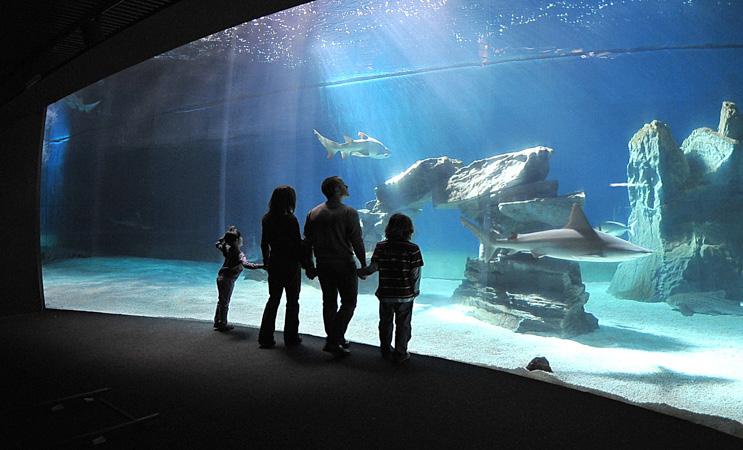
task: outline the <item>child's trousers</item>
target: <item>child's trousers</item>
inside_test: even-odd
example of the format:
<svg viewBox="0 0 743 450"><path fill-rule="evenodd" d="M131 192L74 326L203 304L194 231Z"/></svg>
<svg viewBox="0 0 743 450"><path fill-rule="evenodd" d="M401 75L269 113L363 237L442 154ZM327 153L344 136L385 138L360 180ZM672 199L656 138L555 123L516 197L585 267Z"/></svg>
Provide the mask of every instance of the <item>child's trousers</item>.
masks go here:
<svg viewBox="0 0 743 450"><path fill-rule="evenodd" d="M222 273L221 270L217 277L218 302L214 321L215 325L227 325L227 317L232 293L236 282L239 276L239 272L236 276L230 273Z"/></svg>
<svg viewBox="0 0 743 450"><path fill-rule="evenodd" d="M406 355L408 344L412 335L412 329L411 324L413 305L414 301L411 298L409 301L401 302L386 301L380 300L379 315L379 325L380 347L383 352L387 352L391 350L392 339L393 335L393 318L395 329L395 352L402 355Z"/></svg>

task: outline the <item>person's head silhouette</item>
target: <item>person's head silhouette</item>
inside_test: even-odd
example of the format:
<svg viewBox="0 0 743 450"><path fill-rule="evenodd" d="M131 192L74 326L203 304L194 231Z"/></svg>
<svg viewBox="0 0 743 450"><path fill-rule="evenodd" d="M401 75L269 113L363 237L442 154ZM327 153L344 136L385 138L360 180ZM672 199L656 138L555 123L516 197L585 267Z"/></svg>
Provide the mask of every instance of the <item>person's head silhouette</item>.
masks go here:
<svg viewBox="0 0 743 450"><path fill-rule="evenodd" d="M290 185L282 185L275 188L269 202L269 214L274 215L288 215L294 213L296 206L296 192Z"/></svg>
<svg viewBox="0 0 743 450"><path fill-rule="evenodd" d="M321 189L323 193L329 201L340 201L344 197L349 197L348 187L345 183L340 177L336 176L332 176L327 178L322 182Z"/></svg>
<svg viewBox="0 0 743 450"><path fill-rule="evenodd" d="M409 241L414 233L414 229L412 221L409 216L399 213L395 213L390 218L385 230L385 235L388 240Z"/></svg>

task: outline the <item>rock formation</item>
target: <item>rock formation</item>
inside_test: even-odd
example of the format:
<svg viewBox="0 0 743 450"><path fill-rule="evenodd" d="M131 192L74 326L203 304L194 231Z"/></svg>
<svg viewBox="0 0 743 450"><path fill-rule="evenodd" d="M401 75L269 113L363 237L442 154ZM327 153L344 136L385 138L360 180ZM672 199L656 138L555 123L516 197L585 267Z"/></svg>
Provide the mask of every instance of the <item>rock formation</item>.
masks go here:
<svg viewBox="0 0 743 450"><path fill-rule="evenodd" d="M547 372L553 372L553 371L546 357L539 356L534 358L527 364L526 369L530 371L541 370Z"/></svg>
<svg viewBox="0 0 743 450"><path fill-rule="evenodd" d="M695 312L693 297L699 298L697 312L712 313L717 302L719 313L737 311L738 301L743 293L743 236L740 232L740 224L743 219L743 164L740 138L743 134L743 120L732 102L724 102L718 130L706 128L695 129L679 148L666 125L657 121L647 124L633 136L629 144L630 157L627 169L628 193L631 210L630 219L634 242L657 252L643 259L620 264L610 286L610 292L619 297L645 301L667 301L686 314Z"/></svg>
<svg viewBox="0 0 743 450"><path fill-rule="evenodd" d="M460 161L444 157L422 160L376 189L376 199L367 204L367 208L360 210L365 242L369 247L382 238L387 218L392 212L403 211L414 214L429 200L435 208L458 208L462 214L485 230L496 230L504 234L533 232L563 226L567 221L573 203L583 203L585 196L581 193L557 197L557 181L546 180L549 170L549 160L552 150L545 147L535 147L472 162L464 167ZM475 314L492 322L516 331L563 336L571 336L592 331L598 326L596 318L585 312L583 307L588 299L577 263L546 258L537 260L530 255L499 253L490 261L483 261L482 245L480 258L467 260L463 282L454 295L456 300L475 307Z"/></svg>
<svg viewBox="0 0 743 450"><path fill-rule="evenodd" d="M461 161L444 156L440 157L424 159L416 162L403 172L375 188L375 200L369 202L359 212L364 232L364 242L367 249L372 250L376 242L384 239L384 231L389 215L395 212L403 212L414 217L427 202L435 203L445 196L444 189L449 179L462 165Z"/></svg>

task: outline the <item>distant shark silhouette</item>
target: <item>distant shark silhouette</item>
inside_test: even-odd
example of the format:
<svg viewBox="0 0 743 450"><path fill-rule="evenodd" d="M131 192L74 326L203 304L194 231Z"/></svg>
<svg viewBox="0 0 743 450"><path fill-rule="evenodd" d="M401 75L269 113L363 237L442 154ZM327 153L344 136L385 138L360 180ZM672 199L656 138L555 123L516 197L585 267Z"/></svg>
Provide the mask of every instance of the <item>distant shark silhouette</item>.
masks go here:
<svg viewBox="0 0 743 450"><path fill-rule="evenodd" d="M115 225L120 227L138 230L144 231L148 231L153 229L153 227L143 223L140 212L136 212L135 215L128 218L123 218L119 219L109 218L109 222Z"/></svg>
<svg viewBox="0 0 743 450"><path fill-rule="evenodd" d="M500 248L510 249L519 252L530 252L536 259L546 256L559 259L578 261L605 262L619 262L631 260L649 255L652 251L636 245L617 237L593 229L586 218L579 204L573 204L569 222L562 228L523 234L516 234L507 239L492 238L490 233L484 233L476 226L465 219L461 218L463 225L472 232L481 242L485 248L486 262L491 259L495 249Z"/></svg>
<svg viewBox="0 0 743 450"><path fill-rule="evenodd" d="M326 150L328 159L332 159L335 153L340 153L344 161L348 156L365 157L376 159L384 159L389 157L391 153L387 147L379 141L369 136L362 132L358 133L359 139L355 140L347 136L344 136L344 143L338 143L321 135L317 130L313 130L316 137Z"/></svg>
<svg viewBox="0 0 743 450"><path fill-rule="evenodd" d="M96 108L100 104L101 100L86 104L82 99L82 98L75 93L74 93L64 98L64 103L69 107L76 110L84 112L89 112Z"/></svg>

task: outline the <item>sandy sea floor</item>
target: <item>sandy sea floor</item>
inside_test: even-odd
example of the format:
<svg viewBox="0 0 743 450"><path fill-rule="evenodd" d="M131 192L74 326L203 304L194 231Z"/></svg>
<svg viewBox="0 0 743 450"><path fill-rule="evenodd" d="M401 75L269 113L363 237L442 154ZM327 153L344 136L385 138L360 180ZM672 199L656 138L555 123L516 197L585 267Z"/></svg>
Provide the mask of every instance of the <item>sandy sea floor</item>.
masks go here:
<svg viewBox="0 0 743 450"><path fill-rule="evenodd" d="M460 282L455 280L423 278L421 295L415 302L411 352L487 366L615 397L707 425L743 437L743 317L694 315L686 317L666 305L618 300L606 292L608 282L585 283L591 297L585 308L599 319L600 330L572 339L517 334L476 319L471 308L451 302L450 296ZM205 320L205 330L210 332L216 301L215 278L219 263L128 258L80 258L43 265L45 301L48 308ZM229 317L232 322L253 326L259 325L267 294L267 282L241 278L236 285ZM346 337L355 342L377 345L378 302L373 295L359 295L358 305ZM321 293L316 283L303 285L300 300L300 333L323 336ZM527 372L522 368L535 356L545 356L555 373ZM277 323L277 331L283 328L283 303Z"/></svg>

